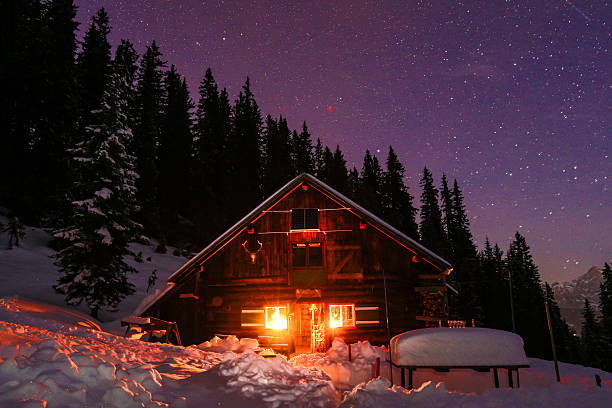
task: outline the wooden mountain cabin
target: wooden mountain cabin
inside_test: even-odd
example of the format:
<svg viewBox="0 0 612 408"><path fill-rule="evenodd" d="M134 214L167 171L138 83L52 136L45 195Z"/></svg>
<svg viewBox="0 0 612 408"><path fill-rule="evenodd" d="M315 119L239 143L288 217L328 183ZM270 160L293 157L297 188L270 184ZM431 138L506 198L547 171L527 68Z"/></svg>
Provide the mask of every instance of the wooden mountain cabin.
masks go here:
<svg viewBox="0 0 612 408"><path fill-rule="evenodd" d="M449 263L324 183L309 174L302 174L288 183L170 276L167 289L144 307L141 316L150 316L177 323L184 344L200 343L216 335L228 334L259 339L261 343L280 348L284 345L291 351L325 350L334 336L342 337L348 342L368 340L373 344L387 343L389 337L412 329L438 325L438 321L447 319L447 294L446 277L452 270Z"/></svg>

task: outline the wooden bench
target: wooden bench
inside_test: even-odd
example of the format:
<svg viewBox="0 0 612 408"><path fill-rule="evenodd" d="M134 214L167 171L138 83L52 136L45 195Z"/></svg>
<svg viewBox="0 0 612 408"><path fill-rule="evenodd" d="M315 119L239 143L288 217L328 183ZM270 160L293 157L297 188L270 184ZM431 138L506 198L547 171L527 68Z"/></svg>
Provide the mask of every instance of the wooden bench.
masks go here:
<svg viewBox="0 0 612 408"><path fill-rule="evenodd" d="M258 335L257 339L261 347L274 349L272 350L279 352L288 356L295 351L295 347L292 338L287 336Z"/></svg>
<svg viewBox="0 0 612 408"><path fill-rule="evenodd" d="M510 388L514 388L513 372L516 372L516 384L518 389L520 387L519 368L529 368L529 365L506 365L500 366L496 365L486 366L488 365L480 366L407 366L397 365L389 360L389 364L401 369L401 386L405 388L405 370L408 369L408 389L413 389L413 372L419 369L432 369L438 372L448 372L453 369L470 369L479 372L489 372L493 369L495 388L499 388L499 382L498 369L506 369L508 373L508 384Z"/></svg>
<svg viewBox="0 0 612 408"><path fill-rule="evenodd" d="M169 343L170 334L174 334L178 345L182 345L177 323L175 322L171 322L151 317L146 317L146 318L135 316L129 316L121 321L121 326L127 326L124 336L125 338L132 327L136 327L140 328L141 332L145 333L149 332L149 341L151 341L154 331L165 331L164 339L165 343Z"/></svg>

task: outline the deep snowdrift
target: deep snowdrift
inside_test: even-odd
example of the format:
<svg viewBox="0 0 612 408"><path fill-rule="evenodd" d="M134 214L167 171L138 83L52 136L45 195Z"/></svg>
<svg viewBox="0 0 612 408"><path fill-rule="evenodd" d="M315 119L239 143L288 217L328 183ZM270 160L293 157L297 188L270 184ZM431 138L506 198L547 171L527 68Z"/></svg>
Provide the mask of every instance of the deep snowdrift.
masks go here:
<svg viewBox="0 0 612 408"><path fill-rule="evenodd" d="M32 315L28 310L30 301L24 308L19 299L1 299L0 307L0 407L22 406L25 400L32 406L65 407L100 406L108 407L209 406L244 406L257 407L272 406L330 407L338 405L338 396L328 376L319 370L296 367L281 357L266 359L249 351L242 354L205 352L195 347L184 348L165 344L154 344L122 338L65 321L53 321L45 317Z"/></svg>

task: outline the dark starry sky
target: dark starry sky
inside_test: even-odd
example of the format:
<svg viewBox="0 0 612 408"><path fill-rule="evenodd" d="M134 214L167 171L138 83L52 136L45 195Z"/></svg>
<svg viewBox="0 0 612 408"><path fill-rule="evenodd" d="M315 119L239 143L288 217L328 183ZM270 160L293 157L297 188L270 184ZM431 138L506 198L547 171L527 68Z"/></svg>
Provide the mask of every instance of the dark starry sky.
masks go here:
<svg viewBox="0 0 612 408"><path fill-rule="evenodd" d="M81 31L85 31L91 15L102 6L108 11L113 29L110 38L114 45L123 37L135 43L139 52L154 38L169 63L175 64L191 86L193 99L204 70L210 66L217 81L234 99L248 74L262 114L285 115L293 128L306 120L313 135L332 147L339 143L350 165L360 167L365 149L370 149L384 162L390 143L406 167L407 183L413 195L420 196L418 181L426 164L439 182L443 172L458 180L464 192L475 238L481 246L486 234L505 251L516 230L525 235L545 281L568 280L612 258L611 67L611 8L606 0L456 1L265 1L77 0Z"/></svg>

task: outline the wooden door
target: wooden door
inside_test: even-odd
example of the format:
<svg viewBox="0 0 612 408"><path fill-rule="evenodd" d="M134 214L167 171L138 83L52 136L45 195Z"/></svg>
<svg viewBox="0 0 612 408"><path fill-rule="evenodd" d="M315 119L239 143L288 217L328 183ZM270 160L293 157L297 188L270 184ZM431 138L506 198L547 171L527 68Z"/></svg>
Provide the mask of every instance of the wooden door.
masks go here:
<svg viewBox="0 0 612 408"><path fill-rule="evenodd" d="M298 306L298 322L296 333L296 347L306 350L313 351L325 351L325 330L324 307L324 303L300 303Z"/></svg>

